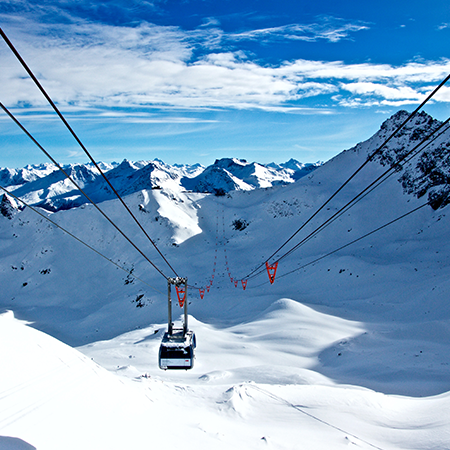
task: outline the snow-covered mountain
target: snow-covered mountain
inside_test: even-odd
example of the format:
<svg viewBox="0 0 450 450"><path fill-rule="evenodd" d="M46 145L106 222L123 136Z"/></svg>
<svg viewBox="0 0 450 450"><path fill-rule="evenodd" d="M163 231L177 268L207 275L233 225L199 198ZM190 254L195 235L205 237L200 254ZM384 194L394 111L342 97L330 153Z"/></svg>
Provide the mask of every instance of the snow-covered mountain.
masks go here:
<svg viewBox="0 0 450 450"><path fill-rule="evenodd" d="M320 165L320 163L304 165L292 159L288 163L277 165L273 163L266 165L255 163L247 163L247 161L234 158L225 158L216 160L214 164L208 167L196 177L184 178L182 181L183 186L190 190L197 192L210 193L225 193L235 190L251 190L257 188L264 188L291 183L309 173Z"/></svg>
<svg viewBox="0 0 450 450"><path fill-rule="evenodd" d="M308 174L314 170L318 167L324 163L320 161L316 163L308 163L304 164L294 159L291 159L285 163L278 164L274 163L267 164L267 167L273 168L278 170L283 169L289 173L294 180L297 180Z"/></svg>
<svg viewBox="0 0 450 450"><path fill-rule="evenodd" d="M51 211L56 211L79 206L88 202L86 198L70 180L52 164L34 166L28 166L22 169L0 169L1 185L13 190L15 194L31 205L37 205ZM199 165L184 165L170 166L159 160L133 162L125 160L120 163L99 163L99 167L103 172L108 174L108 179L119 194L126 195L144 189L158 189L163 186L180 190L179 180L183 177L194 176L204 169ZM115 197L115 195L99 172L92 163L87 164L74 164L63 166L64 170L87 195L95 202L101 202Z"/></svg>
<svg viewBox="0 0 450 450"><path fill-rule="evenodd" d="M48 164L33 165L29 165L23 168L19 169L4 168L0 168L0 179L1 185L6 186L19 186L24 184L46 176L57 169L53 164L47 163Z"/></svg>
<svg viewBox="0 0 450 450"><path fill-rule="evenodd" d="M191 165L169 165L160 160L134 162L125 160L120 163L100 163L100 168L108 174L108 179L120 195L127 195L145 189L163 189L177 191L188 190L205 193L226 193L232 190L249 190L261 187L292 183L320 165L316 164L303 165L294 160L286 164L290 167L270 167L255 163L250 164L241 160L224 158L205 168L199 164ZM56 211L79 206L89 201L53 164L43 164L19 169L0 168L0 185L15 190L15 194L31 205L37 205L51 211ZM114 198L114 194L94 165L90 163L69 165L63 167L67 174L71 176L93 201L99 202Z"/></svg>
<svg viewBox="0 0 450 450"><path fill-rule="evenodd" d="M403 129L383 148L382 152L375 155L374 159L386 167L396 167L395 171L399 173L398 180L406 192L420 198L426 195L434 209L444 206L450 202L449 196L450 190L450 161L449 157L450 145L447 127L441 128L437 134L420 145L422 141L440 127L442 123L422 111L405 125ZM372 147L380 145L408 118L409 112L402 110L383 123L379 131L368 141ZM358 151L364 144L359 144L354 150ZM411 155L405 158L410 151L417 148Z"/></svg>
<svg viewBox="0 0 450 450"><path fill-rule="evenodd" d="M197 192L181 185L180 180L200 181L208 168L178 168L177 178L158 161L142 164L123 162L107 172L118 184L127 204L179 275L188 277L189 327L197 333L195 368L189 371L160 371L157 364L158 347L167 324L167 281L91 206L40 212L112 261L106 260L28 208L21 208L11 197L3 196L0 219L0 372L3 408L0 412L0 448L79 449L118 449L181 442L186 449L221 448L343 448L416 449L447 448L450 426L445 412L450 408L450 306L450 227L447 200L450 132L446 132L387 177L382 174L440 123L422 113L369 162L369 158L407 113L400 112L384 122L377 134L332 159L296 181L261 189L254 186L257 167L238 160L220 160L214 165L218 173L245 184L223 196ZM73 167L74 173L87 188L95 183L102 208L166 275L174 275L113 197L108 194L95 172ZM71 197L60 179L55 178L53 195L46 198L48 184L28 191L20 189L56 174L51 173L15 188L13 192L36 197L36 203L62 195L61 200ZM385 180L310 239L309 235L377 179ZM280 257L274 283L270 283L264 263L275 252ZM363 163L364 167L319 213L310 218Z"/></svg>

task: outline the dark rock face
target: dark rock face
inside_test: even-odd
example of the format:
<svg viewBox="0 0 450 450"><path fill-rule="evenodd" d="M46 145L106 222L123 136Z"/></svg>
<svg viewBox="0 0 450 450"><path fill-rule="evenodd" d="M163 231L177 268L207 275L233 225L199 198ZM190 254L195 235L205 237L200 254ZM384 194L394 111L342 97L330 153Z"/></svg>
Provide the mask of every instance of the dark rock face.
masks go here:
<svg viewBox="0 0 450 450"><path fill-rule="evenodd" d="M15 212L19 209L14 200L6 194L5 194L1 197L0 206L0 214L10 220L13 218Z"/></svg>
<svg viewBox="0 0 450 450"><path fill-rule="evenodd" d="M422 112L414 117L373 159L383 165L387 165L402 173L399 179L405 193L415 195L418 199L427 195L431 208L436 209L446 206L450 201L450 126L444 125L437 133L436 131L443 123ZM400 111L382 124L379 134L381 138L387 138L408 116L407 111Z"/></svg>

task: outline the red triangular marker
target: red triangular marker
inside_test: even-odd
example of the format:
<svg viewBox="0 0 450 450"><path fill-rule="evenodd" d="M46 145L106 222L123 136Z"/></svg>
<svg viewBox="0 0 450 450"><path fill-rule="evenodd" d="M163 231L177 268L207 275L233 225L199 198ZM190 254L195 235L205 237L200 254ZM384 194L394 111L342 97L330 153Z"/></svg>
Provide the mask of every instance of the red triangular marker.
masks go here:
<svg viewBox="0 0 450 450"><path fill-rule="evenodd" d="M178 301L181 308L182 306L183 308L185 300L186 296L186 290L178 287L179 286L175 286L176 288L176 292L178 297Z"/></svg>
<svg viewBox="0 0 450 450"><path fill-rule="evenodd" d="M199 289L199 291L201 299L202 299L204 298L205 290L206 289Z"/></svg>
<svg viewBox="0 0 450 450"><path fill-rule="evenodd" d="M234 284L236 288L238 284L238 280L234 280Z"/></svg>
<svg viewBox="0 0 450 450"><path fill-rule="evenodd" d="M242 286L243 286L243 290L245 290L247 285L247 281L249 280L245 279L247 280L241 280Z"/></svg>
<svg viewBox="0 0 450 450"><path fill-rule="evenodd" d="M271 285L274 282L277 268L278 264L278 262L277 262L273 265L269 265L267 261L266 262L266 267Z"/></svg>
<svg viewBox="0 0 450 450"><path fill-rule="evenodd" d="M210 285L207 285L206 288L206 289L209 294L210 289Z"/></svg>

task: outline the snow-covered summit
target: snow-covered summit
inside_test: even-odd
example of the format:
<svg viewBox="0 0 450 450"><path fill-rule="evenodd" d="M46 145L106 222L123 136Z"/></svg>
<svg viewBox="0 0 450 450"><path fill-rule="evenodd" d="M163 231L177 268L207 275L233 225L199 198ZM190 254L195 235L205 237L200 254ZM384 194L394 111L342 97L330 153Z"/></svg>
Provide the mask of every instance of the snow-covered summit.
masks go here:
<svg viewBox="0 0 450 450"><path fill-rule="evenodd" d="M215 161L213 165L209 166L200 174L196 177L182 180L183 186L192 191L208 193L226 193L233 190L251 190L257 188L264 188L291 183L307 174L303 169L306 166L292 160L288 166L271 164L265 165L254 162L248 163L246 160L234 158L223 158ZM315 169L318 166L314 166L311 170Z"/></svg>
<svg viewBox="0 0 450 450"><path fill-rule="evenodd" d="M320 162L305 164L293 159L283 163L262 164L235 158L222 158L205 168L199 164L189 165L178 164L172 165L166 164L160 159L133 162L125 159L120 163L98 163L117 192L123 196L145 189L167 189L172 192L192 191L202 193L225 194L231 191L249 191L254 189L291 184L310 174L324 164ZM40 164L18 169L0 168L0 184L12 190L26 202L54 211L80 206L88 201L67 178L51 164ZM403 165L397 165L396 170L400 172L400 181L405 191L420 197L428 194L430 200L436 207L449 201L450 164L447 157L448 139L447 132L434 141L429 143L426 150L410 163L408 169L402 170ZM442 123L423 112L417 115L379 151L375 155L374 160L386 167L396 165L404 155L416 146L431 132L439 127ZM114 198L114 194L93 164L64 165L64 170L73 177L76 182L93 201L100 202ZM366 156L371 155L410 114L406 111L401 110L385 121L372 137L346 151L361 153Z"/></svg>
<svg viewBox="0 0 450 450"><path fill-rule="evenodd" d="M319 161L315 163L302 163L292 158L285 163L278 164L274 163L267 164L266 166L272 168L279 170L283 169L289 173L290 173L293 179L297 180L307 175L323 164L323 162Z"/></svg>
<svg viewBox="0 0 450 450"><path fill-rule="evenodd" d="M450 128L423 111L418 114L405 124L403 128L392 137L386 144L382 145L396 129L406 121L410 113L404 110L400 110L384 122L378 131L371 138L349 150L359 152L367 156L374 154L373 159L386 168L393 167L398 174L397 179L402 184L404 192L420 198L426 195L431 205L435 208L448 204L450 191L449 185L450 181ZM438 134L432 134L440 127ZM381 151L376 150L382 146Z"/></svg>
<svg viewBox="0 0 450 450"><path fill-rule="evenodd" d="M2 186L12 186L21 185L35 180L46 176L57 169L53 164L49 163L34 165L28 165L23 168L18 169L10 168L0 168L0 182Z"/></svg>
<svg viewBox="0 0 450 450"><path fill-rule="evenodd" d="M199 164L189 165L178 164L170 165L159 159L135 162L125 159L120 163L98 163L115 190L121 195L127 195L145 189L167 189L171 191L181 192L185 190L204 193L226 193L233 190L251 190L257 188L291 183L318 166L313 164L305 172L303 164L290 162L291 168L268 166L256 163L250 163L234 158L223 158L207 168ZM0 180L4 186L15 190L15 194L31 205L35 205L54 211L80 206L88 201L66 177L51 164L46 164L17 170L5 168L0 170ZM114 198L114 193L92 163L88 164L74 164L63 166L64 170L68 173L93 201L100 202Z"/></svg>

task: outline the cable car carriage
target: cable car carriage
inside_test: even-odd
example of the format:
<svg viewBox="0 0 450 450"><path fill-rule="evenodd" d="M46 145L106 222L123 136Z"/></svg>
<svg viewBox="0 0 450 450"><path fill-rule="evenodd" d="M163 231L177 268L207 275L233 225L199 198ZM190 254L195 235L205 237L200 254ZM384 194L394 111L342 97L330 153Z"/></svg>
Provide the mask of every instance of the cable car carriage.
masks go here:
<svg viewBox="0 0 450 450"><path fill-rule="evenodd" d="M184 334L183 329L173 329L171 335L169 332L165 332L159 350L159 367L164 370L169 369L183 369L187 370L192 368L194 364L194 350L196 346L195 339L195 335L191 330Z"/></svg>
<svg viewBox="0 0 450 450"><path fill-rule="evenodd" d="M186 299L187 295L187 278L168 278L168 331L165 332L159 348L159 367L164 370L171 369L183 369L187 370L193 368L195 355L194 351L196 347L196 338L194 332L188 330L188 326L187 303ZM184 306L184 319L183 328L173 328L172 316L171 286L173 283L176 287L180 306ZM179 287L184 284L184 289Z"/></svg>

